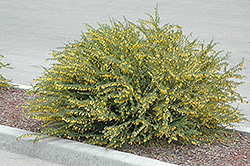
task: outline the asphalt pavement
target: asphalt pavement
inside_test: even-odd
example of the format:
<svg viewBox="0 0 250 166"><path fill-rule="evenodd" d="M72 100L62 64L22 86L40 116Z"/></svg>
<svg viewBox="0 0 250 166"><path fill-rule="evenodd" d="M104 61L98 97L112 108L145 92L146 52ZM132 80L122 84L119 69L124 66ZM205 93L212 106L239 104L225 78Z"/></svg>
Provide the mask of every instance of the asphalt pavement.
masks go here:
<svg viewBox="0 0 250 166"><path fill-rule="evenodd" d="M51 57L51 51L61 46L65 43L80 39L81 31L85 31L84 22L98 28L97 22L102 23L109 23L109 15L119 20L124 16L129 20L134 22L139 19L148 19L146 13L152 14L158 1L159 7L159 12L162 24L169 23L177 24L182 26L185 34L187 35L192 32L193 38L197 38L208 44L213 37L215 42L220 42L216 50L223 50L232 52L230 62L231 66L237 64L244 56L246 69L241 74L246 75L245 84L237 90L250 100L250 9L250 0L146 0L83 0L41 0L37 1L31 0L0 0L0 54L5 56L4 62L10 62L13 69L1 69L0 73L17 84L30 85L33 79L39 77L43 71L41 66L50 67L44 60ZM240 106L243 110L242 112L250 120L250 114L249 105L244 104ZM239 126L245 128L250 128L250 123L243 123Z"/></svg>

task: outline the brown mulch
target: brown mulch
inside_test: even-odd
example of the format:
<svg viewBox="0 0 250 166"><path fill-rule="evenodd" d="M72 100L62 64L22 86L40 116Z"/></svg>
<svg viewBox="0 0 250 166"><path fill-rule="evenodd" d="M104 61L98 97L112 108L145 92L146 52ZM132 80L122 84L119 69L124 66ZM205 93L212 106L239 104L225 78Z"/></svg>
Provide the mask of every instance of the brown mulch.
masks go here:
<svg viewBox="0 0 250 166"><path fill-rule="evenodd" d="M198 146L186 145L179 145L169 144L166 148L153 146L147 147L126 146L121 149L122 151L146 157L151 158L170 163L186 166L192 165L197 166L210 166L214 165L233 166L250 166L250 136L242 134L236 133L232 137L239 139L236 141L231 142L233 143L217 144L215 143L211 145L206 144ZM25 104L25 99L32 98L26 95L26 91L18 89L9 88L7 89L0 89L0 124L35 132L40 132L36 129L42 122L22 116L23 111L21 107L17 107L15 106Z"/></svg>

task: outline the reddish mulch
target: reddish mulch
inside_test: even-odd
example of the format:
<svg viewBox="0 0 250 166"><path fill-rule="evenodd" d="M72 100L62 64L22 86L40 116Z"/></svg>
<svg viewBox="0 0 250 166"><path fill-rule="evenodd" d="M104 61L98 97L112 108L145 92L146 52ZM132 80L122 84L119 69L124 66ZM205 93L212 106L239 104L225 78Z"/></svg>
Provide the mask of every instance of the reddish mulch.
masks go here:
<svg viewBox="0 0 250 166"><path fill-rule="evenodd" d="M231 144L227 143L222 145L223 144L218 144L206 145L206 144L198 146L186 145L168 145L167 148L153 146L147 147L125 146L120 150L126 152L155 159L170 163L186 166L192 165L197 166L210 166L214 165L219 166L221 165L226 166L250 166L250 136L242 134L235 133L233 137L238 139L238 141L235 141ZM42 123L39 121L22 116L23 111L21 107L17 107L15 106L25 104L25 100L32 98L27 96L25 90L9 88L7 89L0 89L0 124L18 128L30 131L39 132L36 128Z"/></svg>

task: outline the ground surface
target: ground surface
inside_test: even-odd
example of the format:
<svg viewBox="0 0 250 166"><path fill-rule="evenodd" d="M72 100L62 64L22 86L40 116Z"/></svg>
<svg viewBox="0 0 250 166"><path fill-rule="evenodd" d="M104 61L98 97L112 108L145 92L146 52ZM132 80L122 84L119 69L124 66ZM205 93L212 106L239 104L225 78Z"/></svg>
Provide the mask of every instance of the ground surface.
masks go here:
<svg viewBox="0 0 250 166"><path fill-rule="evenodd" d="M198 38L208 44L213 37L215 42L221 42L215 49L228 51L232 52L231 57L230 64L234 65L239 62L244 56L246 63L246 70L241 73L247 75L246 82L239 90L242 95L246 96L250 99L250 29L250 0L188 0L114 0L69 0L44 0L40 1L28 0L0 0L0 54L4 54L6 62L10 62L13 68L12 70L4 69L0 72L8 79L11 79L18 84L30 85L33 79L39 77L43 71L41 65L48 67L49 65L45 63L45 59L51 57L51 51L64 45L62 43L72 42L75 40L80 40L81 31L85 31L84 23L88 23L97 29L97 22L104 23L109 23L109 15L122 21L123 14L130 21L135 22L139 19L149 19L145 13L152 14L157 2L159 5L159 12L162 25L166 23L172 23L177 24L183 27L184 34L188 35L189 33L193 32L193 38ZM250 120L250 114L249 105L242 105L243 112ZM246 127L250 127L250 123L242 124Z"/></svg>
<svg viewBox="0 0 250 166"><path fill-rule="evenodd" d="M63 165L46 161L42 160L38 158L28 156L19 154L17 154L1 149L0 150L0 157L1 161L0 165L3 166L63 166Z"/></svg>
<svg viewBox="0 0 250 166"><path fill-rule="evenodd" d="M1 70L1 74L19 84L30 85L33 79L39 77L42 71L41 65L48 67L44 60L50 57L51 50L53 50L57 47L63 46L62 42L66 43L80 38L81 30L85 31L83 23L88 23L97 28L96 22L104 23L108 23L108 15L112 16L122 21L122 15L124 15L131 21L135 22L138 18L147 19L147 16L143 13L152 13L155 5L158 1L161 19L163 24L171 22L182 26L186 35L193 31L193 38L197 37L202 41L208 42L214 37L214 42L220 42L217 48L219 50L232 51L230 64L236 64L244 56L246 63L246 69L242 74L246 75L245 84L239 90L242 95L250 98L249 92L250 90L250 21L250 0L212 0L208 1L192 0L193 1L179 0L174 1L168 0L116 0L118 1L104 0L100 1L94 0L73 0L69 1L65 0L45 0L41 1L25 0L21 1L17 0L0 0L0 54L5 55L5 62L11 62L13 70L5 69ZM169 149L127 147L133 153L142 155L173 163L187 165L250 165L249 137L239 136L238 146L217 145L198 147L169 146ZM20 116L21 112L20 108L16 108L16 105L24 103L23 98L26 98L23 91L2 91L0 94L0 124L2 124L32 131L40 123ZM249 105L242 105L243 111L250 120ZM250 123L240 124L246 127L250 127Z"/></svg>
<svg viewBox="0 0 250 166"><path fill-rule="evenodd" d="M170 163L181 165L195 165L199 166L208 165L241 166L245 166L250 165L250 136L243 135L239 134L234 134L233 137L238 139L238 141L235 141L231 144L218 144L195 146L169 145L165 148L152 146L147 148L145 147L127 146L121 149L122 151L159 160ZM25 104L25 99L31 99L31 97L27 97L25 90L9 89L4 89L0 91L0 124L18 128L27 130L31 131L35 131L40 132L34 128L39 126L40 122L35 120L26 118L26 117L21 115L23 112L21 108L15 106Z"/></svg>

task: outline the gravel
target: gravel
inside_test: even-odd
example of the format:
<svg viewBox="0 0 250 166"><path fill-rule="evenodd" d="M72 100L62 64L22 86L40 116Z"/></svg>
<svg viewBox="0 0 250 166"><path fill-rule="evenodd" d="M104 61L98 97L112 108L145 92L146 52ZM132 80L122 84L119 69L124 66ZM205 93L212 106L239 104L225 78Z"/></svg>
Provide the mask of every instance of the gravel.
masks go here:
<svg viewBox="0 0 250 166"><path fill-rule="evenodd" d="M210 145L204 144L199 146L187 145L166 144L166 148L153 146L147 147L140 146L138 147L134 145L132 146L128 145L118 150L125 152L156 159L162 161L179 165L187 166L191 165L198 166L209 166L213 165L234 166L250 166L250 136L244 135L245 134L234 133L232 137L238 139L230 143L221 144L215 143ZM21 115L28 110L22 110L22 108L16 106L19 105L25 104L25 100L33 98L27 95L25 90L15 89L11 88L5 89L0 89L0 124L35 132L40 132L36 128L42 123L38 121Z"/></svg>

